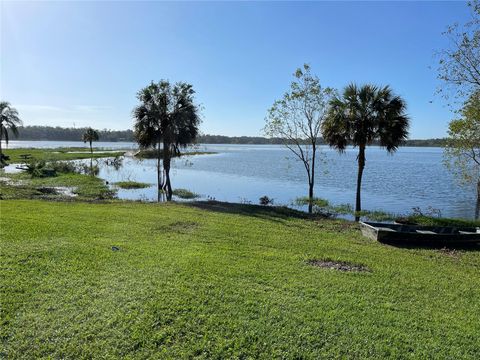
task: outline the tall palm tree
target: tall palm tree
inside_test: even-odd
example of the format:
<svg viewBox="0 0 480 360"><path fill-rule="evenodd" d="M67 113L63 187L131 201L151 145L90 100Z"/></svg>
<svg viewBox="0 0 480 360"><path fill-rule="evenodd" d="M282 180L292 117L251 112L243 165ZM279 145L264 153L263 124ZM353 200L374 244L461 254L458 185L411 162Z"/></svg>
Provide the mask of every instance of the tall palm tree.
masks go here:
<svg viewBox="0 0 480 360"><path fill-rule="evenodd" d="M18 136L18 127L22 125L22 122L18 116L18 112L15 108L11 107L10 103L3 100L0 104L0 163L3 163L4 157L2 151L1 142L4 137L7 146L9 141L9 130L14 136Z"/></svg>
<svg viewBox="0 0 480 360"><path fill-rule="evenodd" d="M365 155L366 147L376 141L390 153L395 152L400 144L408 138L409 119L406 113L406 103L401 97L394 95L389 86L379 87L369 84L359 87L353 83L344 88L342 96L335 96L331 101L328 115L322 126L322 133L325 140L329 145L342 153L349 144L358 147L358 168L355 213L355 219L359 222L361 207L361 185L365 162Z"/></svg>
<svg viewBox="0 0 480 360"><path fill-rule="evenodd" d="M89 143L90 150L92 155L93 155L93 150L92 143L99 140L99 135L98 131L94 130L94 129L90 127L88 128L87 128L85 132L82 136L82 141L83 139L84 143Z"/></svg>
<svg viewBox="0 0 480 360"><path fill-rule="evenodd" d="M133 116L135 120L134 130L135 138L141 148L153 148L157 150L157 171L158 199L162 190L166 192L167 200L171 200L173 191L170 178L171 158L180 154L180 150L193 142L199 133L200 120L198 107L194 102L194 88L189 84L181 82L171 85L168 81L162 80L157 83L152 83L138 92L137 97L140 103L133 111ZM163 172L161 171L160 160L162 158ZM163 180L162 173L166 179Z"/></svg>

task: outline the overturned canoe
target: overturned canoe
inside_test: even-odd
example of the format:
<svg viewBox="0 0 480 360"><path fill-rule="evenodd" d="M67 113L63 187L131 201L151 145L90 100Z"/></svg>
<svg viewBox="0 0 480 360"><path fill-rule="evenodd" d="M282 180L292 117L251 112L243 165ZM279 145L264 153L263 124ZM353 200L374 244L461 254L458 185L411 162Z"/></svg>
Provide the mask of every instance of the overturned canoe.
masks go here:
<svg viewBox="0 0 480 360"><path fill-rule="evenodd" d="M392 224L369 222L360 222L362 233L365 237L385 243L404 243L419 244L438 245L469 244L480 243L480 230L476 228L444 227L436 226L418 226L398 224Z"/></svg>

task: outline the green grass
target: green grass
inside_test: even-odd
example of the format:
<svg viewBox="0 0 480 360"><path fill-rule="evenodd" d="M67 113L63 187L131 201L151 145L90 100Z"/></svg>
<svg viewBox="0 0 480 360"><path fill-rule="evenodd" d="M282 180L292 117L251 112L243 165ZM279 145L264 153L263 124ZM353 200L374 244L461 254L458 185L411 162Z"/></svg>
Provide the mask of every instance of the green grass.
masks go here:
<svg viewBox="0 0 480 360"><path fill-rule="evenodd" d="M422 225L431 226L447 226L470 227L480 227L480 220L470 220L458 219L446 218L434 217L422 215L412 215L407 217L408 221Z"/></svg>
<svg viewBox="0 0 480 360"><path fill-rule="evenodd" d="M11 156L7 163L14 163L25 162L19 155L28 154L33 158L39 160L44 160L48 161L55 160L69 160L97 158L112 157L124 155L125 151L107 152L97 148L92 149L95 151L92 155L89 149L80 147L73 147L69 148L61 148L45 149L37 148L3 149L3 153L8 156Z"/></svg>
<svg viewBox="0 0 480 360"><path fill-rule="evenodd" d="M1 351L1 358L181 358L225 359L318 358L475 359L480 347L480 252L476 250L445 251L426 249L406 249L383 245L363 238L354 223L338 220L311 220L306 215L285 209L212 203L172 204L53 202L25 201L0 201ZM306 263L312 259L329 259L367 266L372 271L351 273L313 267Z"/></svg>
<svg viewBox="0 0 480 360"><path fill-rule="evenodd" d="M83 200L100 200L111 199L115 196L115 192L108 187L102 179L93 176L75 173L59 174L54 177L33 178L28 174L23 172L15 174L0 174L0 177L6 178L10 181L0 181L0 199L28 199L41 198ZM66 187L73 188L73 192L78 196L72 198L53 194L46 194L40 190L47 187Z"/></svg>
<svg viewBox="0 0 480 360"><path fill-rule="evenodd" d="M329 204L328 200L316 197L315 196L312 200L312 204L317 207L322 208L328 207L330 205ZM310 200L307 196L303 196L295 199L294 204L298 206L305 206L309 205Z"/></svg>
<svg viewBox="0 0 480 360"><path fill-rule="evenodd" d="M117 182L113 185L115 185L120 188L125 189L139 189L146 188L151 186L151 184L147 183L138 182L134 181L119 181L121 182Z"/></svg>
<svg viewBox="0 0 480 360"><path fill-rule="evenodd" d="M201 196L187 189L178 188L180 189L175 189L172 191L173 195L177 196L178 198L185 199L193 199L198 198Z"/></svg>

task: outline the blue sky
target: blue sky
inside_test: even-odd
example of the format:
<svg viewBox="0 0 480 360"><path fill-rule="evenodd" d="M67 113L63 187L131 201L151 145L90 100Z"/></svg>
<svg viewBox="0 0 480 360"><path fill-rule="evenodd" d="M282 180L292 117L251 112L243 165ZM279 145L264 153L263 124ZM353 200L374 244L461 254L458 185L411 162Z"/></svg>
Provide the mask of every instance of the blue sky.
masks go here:
<svg viewBox="0 0 480 360"><path fill-rule="evenodd" d="M437 86L434 51L448 46L447 39L441 35L449 23L466 21L470 16L465 2L258 2L224 3L106 2L12 2L1 1L1 42L0 97L17 107L26 125L91 126L97 128L123 129L132 127L131 111L136 103L135 93L152 80L166 79L191 82L197 92L197 101L203 105L203 133L230 135L260 135L267 109L288 87L295 69L305 63L309 63L324 85L339 88L350 82L388 84L407 100L409 113L412 119L411 138L445 137L448 122L452 117L443 100L434 94Z"/></svg>

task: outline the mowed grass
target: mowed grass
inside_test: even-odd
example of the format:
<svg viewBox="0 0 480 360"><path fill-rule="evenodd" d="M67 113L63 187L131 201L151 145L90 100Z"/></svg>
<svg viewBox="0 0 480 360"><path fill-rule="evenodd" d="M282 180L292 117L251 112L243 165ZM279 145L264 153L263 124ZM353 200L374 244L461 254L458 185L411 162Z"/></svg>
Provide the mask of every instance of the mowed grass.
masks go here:
<svg viewBox="0 0 480 360"><path fill-rule="evenodd" d="M1 221L0 281L1 291L1 358L184 358L225 359L318 358L478 359L480 343L480 252L474 249L451 251L395 248L364 239L354 224L342 221L304 219L263 207L230 208L172 204L52 202L25 200L0 201ZM310 266L305 262L311 259L339 260L368 266L371 272L343 272Z"/></svg>

